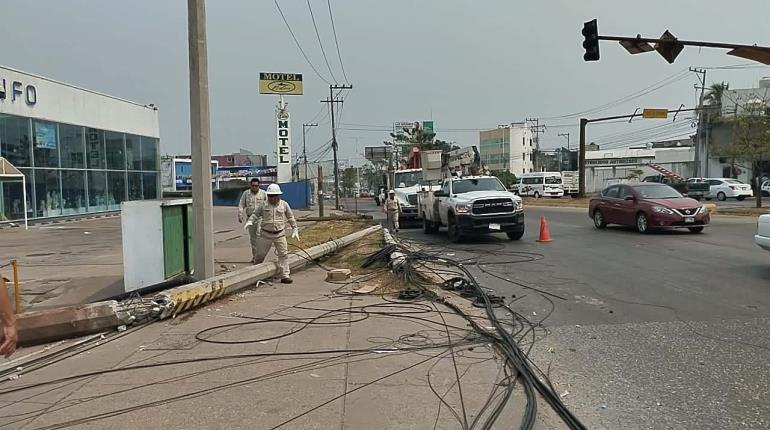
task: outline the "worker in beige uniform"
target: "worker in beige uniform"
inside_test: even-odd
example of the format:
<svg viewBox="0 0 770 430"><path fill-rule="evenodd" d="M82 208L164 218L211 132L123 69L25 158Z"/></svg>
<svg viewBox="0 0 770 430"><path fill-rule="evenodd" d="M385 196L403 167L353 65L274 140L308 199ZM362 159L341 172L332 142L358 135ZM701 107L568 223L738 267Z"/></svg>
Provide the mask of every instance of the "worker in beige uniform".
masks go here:
<svg viewBox="0 0 770 430"><path fill-rule="evenodd" d="M292 229L292 238L299 240L299 231L296 220L288 203L281 199L282 192L278 184L272 184L267 187L267 201L258 204L246 224L245 228L255 226L258 232L255 260L257 264L263 262L272 244L275 248L281 270L281 282L287 284L292 283L288 261L288 249L285 230L288 224Z"/></svg>
<svg viewBox="0 0 770 430"><path fill-rule="evenodd" d="M245 191L242 195L238 205L238 222L241 223L252 216L257 205L261 202L265 202L267 199L266 193L259 187L260 183L259 178L252 178L250 182L250 189ZM252 263L256 263L257 252L258 232L257 227L253 225L248 228L252 253Z"/></svg>
<svg viewBox="0 0 770 430"><path fill-rule="evenodd" d="M395 191L390 189L388 197L383 204L383 210L386 214L386 227L392 231L398 232L399 228L399 215L401 212L401 208L399 203L395 196Z"/></svg>

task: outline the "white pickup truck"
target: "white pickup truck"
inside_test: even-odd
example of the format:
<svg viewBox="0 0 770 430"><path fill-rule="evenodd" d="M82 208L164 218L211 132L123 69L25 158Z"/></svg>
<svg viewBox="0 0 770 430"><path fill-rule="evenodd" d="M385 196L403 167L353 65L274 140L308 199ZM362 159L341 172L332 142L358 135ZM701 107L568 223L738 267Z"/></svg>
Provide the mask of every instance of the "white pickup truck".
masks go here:
<svg viewBox="0 0 770 430"><path fill-rule="evenodd" d="M510 240L520 240L524 233L524 212L521 198L506 190L505 186L494 176L467 176L448 178L444 180L440 189L435 191L420 191L418 201L418 207L423 223L425 234L436 233L441 226L447 226L450 240L457 242L464 236L493 233L506 233Z"/></svg>

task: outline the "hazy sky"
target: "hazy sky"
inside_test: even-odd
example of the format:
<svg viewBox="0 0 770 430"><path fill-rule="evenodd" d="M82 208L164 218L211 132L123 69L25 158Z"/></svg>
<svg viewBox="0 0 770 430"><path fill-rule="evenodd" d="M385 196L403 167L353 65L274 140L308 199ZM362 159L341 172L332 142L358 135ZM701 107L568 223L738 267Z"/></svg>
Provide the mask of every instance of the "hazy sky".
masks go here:
<svg viewBox="0 0 770 430"><path fill-rule="evenodd" d="M598 17L600 34L658 36L667 28L679 38L770 45L770 34L765 30L770 12L770 1L756 0L729 4L711 0L650 1L639 3L616 1L483 1L331 0L343 62L353 90L346 95L339 135L341 156L359 163L364 146L381 144L392 122L434 119L439 137L463 145L478 144L478 129L540 116L547 129L540 140L543 147L555 147L565 140L557 134L571 132L572 144L577 144L577 117L558 117L602 106L650 87L661 80L664 86L648 94L589 113L589 117L632 113L638 107L692 107L696 102L696 74L683 72L690 66L720 66L750 63L717 50L686 48L672 66L655 53L632 56L615 43L601 42L601 62L587 63L582 60L582 22ZM160 108L162 153L189 153L189 105L186 4L183 0L52 0L4 2L0 30L5 65L143 103L155 103ZM314 74L297 49L272 0L208 0L207 7L212 144L214 153L225 153L244 148L260 153L273 153L275 148L274 97L257 94L259 71L304 73L306 95L289 98L295 151L301 148L301 124L317 117L322 125L309 133L308 146L314 157L331 134L321 99L328 96L328 85ZM651 120L589 126L587 140L611 146L687 134L692 130L684 114L678 122ZM278 0L305 52L324 78L332 82L317 41L306 0ZM335 79L343 82L325 0L310 0ZM761 76L770 75L770 67L737 70L709 69L707 82L728 80L733 88L753 87Z"/></svg>

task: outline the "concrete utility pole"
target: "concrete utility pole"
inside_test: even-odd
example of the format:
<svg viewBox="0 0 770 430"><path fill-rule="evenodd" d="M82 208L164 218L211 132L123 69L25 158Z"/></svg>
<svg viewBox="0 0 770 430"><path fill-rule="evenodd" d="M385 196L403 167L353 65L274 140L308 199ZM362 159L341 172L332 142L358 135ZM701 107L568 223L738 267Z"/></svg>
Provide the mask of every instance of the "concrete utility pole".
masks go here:
<svg viewBox="0 0 770 430"><path fill-rule="evenodd" d="M703 122L704 118L703 109L704 98L706 86L706 70L702 68L696 68L690 67L689 71L693 72L699 75L701 93L700 94L699 101L697 137L696 143L694 176L697 177L701 177L704 169L701 169L701 154L708 142L704 143L702 138L703 132ZM706 157L705 164L708 167L708 160Z"/></svg>
<svg viewBox="0 0 770 430"><path fill-rule="evenodd" d="M568 132L566 133L559 133L558 136L561 137L566 137L567 143L567 149L569 154L570 148L570 133ZM562 152L564 152L560 150L560 171L563 167Z"/></svg>
<svg viewBox="0 0 770 430"><path fill-rule="evenodd" d="M191 138L193 214L194 278L200 280L215 276L214 267L213 211L211 175L210 124L209 112L206 31L205 0L188 0L188 25L190 100Z"/></svg>
<svg viewBox="0 0 770 430"><path fill-rule="evenodd" d="M308 123L303 125L303 148L304 170L304 174L305 174L304 178L307 182L308 178L308 164L306 146L306 132L307 128L312 127L316 127L319 125L316 123Z"/></svg>
<svg viewBox="0 0 770 430"><path fill-rule="evenodd" d="M330 85L329 88L330 92L330 96L328 100L322 100L321 103L329 103L331 116L332 140L332 145L334 161L334 173L335 195L335 207L338 211L340 209L339 200L339 176L338 153L338 145L336 137L336 131L334 107L334 103L343 103L343 100L336 100L333 93L334 90L349 90L354 87L351 85Z"/></svg>
<svg viewBox="0 0 770 430"><path fill-rule="evenodd" d="M317 167L317 177L318 197L319 217L324 217L324 205L323 182L323 170L320 164Z"/></svg>
<svg viewBox="0 0 770 430"><path fill-rule="evenodd" d="M535 135L535 150L539 152L540 147L539 146L539 134L541 131L545 131L545 125L539 125L539 118L526 118L525 121L535 124L531 128ZM537 171L537 167L536 163L538 160L533 155L533 166L535 167L535 171Z"/></svg>

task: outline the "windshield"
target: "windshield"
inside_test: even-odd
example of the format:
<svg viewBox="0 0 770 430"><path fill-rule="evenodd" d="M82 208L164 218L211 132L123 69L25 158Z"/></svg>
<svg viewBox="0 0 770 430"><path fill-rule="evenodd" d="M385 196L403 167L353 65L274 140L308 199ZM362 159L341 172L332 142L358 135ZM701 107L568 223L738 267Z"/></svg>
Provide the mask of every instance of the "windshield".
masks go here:
<svg viewBox="0 0 770 430"><path fill-rule="evenodd" d="M561 177L545 177L545 184L560 184L563 182L562 181Z"/></svg>
<svg viewBox="0 0 770 430"><path fill-rule="evenodd" d="M409 187L417 185L421 182L422 178L422 171L415 171L413 172L407 172L395 173L395 178L394 183L396 187Z"/></svg>
<svg viewBox="0 0 770 430"><path fill-rule="evenodd" d="M479 179L467 179L454 181L452 184L452 190L454 194L458 194L476 191L507 191L500 181L496 178L481 178Z"/></svg>
<svg viewBox="0 0 770 430"><path fill-rule="evenodd" d="M680 198L684 197L681 194L671 187L666 185L651 185L649 186L643 186L633 187L636 192L644 199L667 199Z"/></svg>

